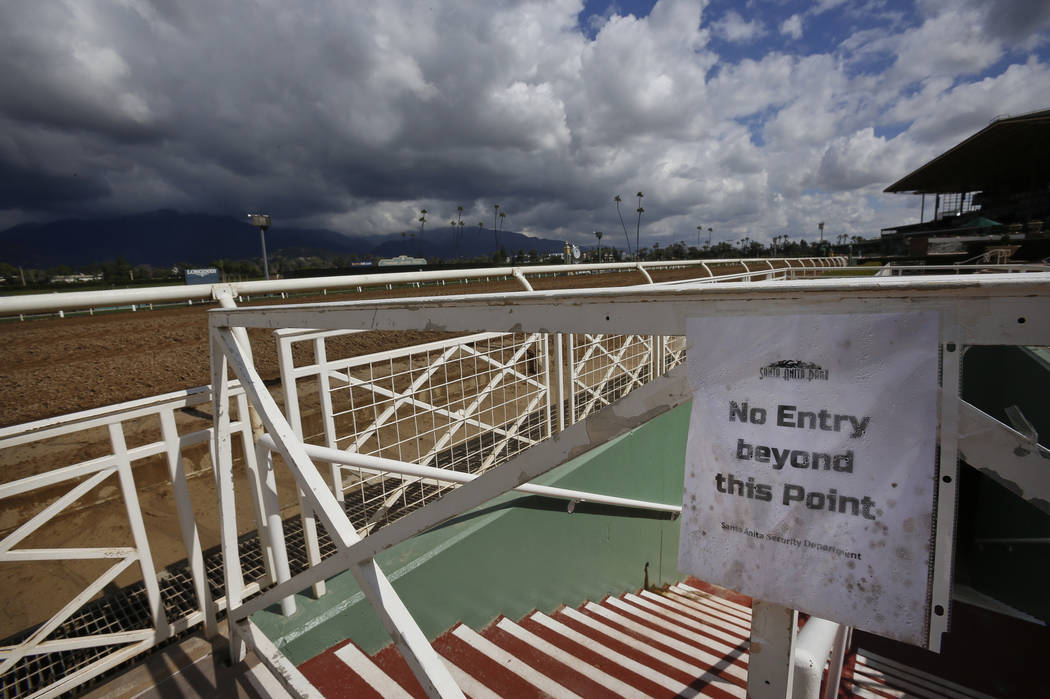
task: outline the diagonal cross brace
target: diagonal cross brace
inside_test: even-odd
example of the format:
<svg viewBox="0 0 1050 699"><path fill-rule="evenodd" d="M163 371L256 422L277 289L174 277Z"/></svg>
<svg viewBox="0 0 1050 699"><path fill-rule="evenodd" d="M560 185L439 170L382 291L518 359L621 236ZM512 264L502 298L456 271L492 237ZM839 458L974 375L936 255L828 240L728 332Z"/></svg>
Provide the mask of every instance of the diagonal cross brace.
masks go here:
<svg viewBox="0 0 1050 699"><path fill-rule="evenodd" d="M602 378L598 383L596 388L583 386L593 397L584 410L579 419L583 419L588 415L599 400L608 405L609 401L601 396L601 387L605 386L615 370L619 367L623 369L624 373L632 379L630 386L642 383L637 377L645 363L640 362L633 372L625 367L621 366L623 357L631 346L631 339L637 336L628 335L618 353L614 356L602 347L604 353L608 355L612 362ZM645 355L652 355L651 348L647 347Z"/></svg>
<svg viewBox="0 0 1050 699"><path fill-rule="evenodd" d="M361 540L358 534L296 437L294 431L267 390L253 365L247 361L230 327L212 326L213 352L219 351L223 357L213 357L213 378L224 384L224 366L227 362L238 378L302 491L307 503L321 519L340 551L333 558L342 560L344 569L349 569L423 688L432 696L462 697L462 693L386 577L372 558L350 562L345 557L350 547ZM236 595L229 596L229 613L233 622L249 614ZM213 437L216 442L216 453L230 449L228 437L223 441L220 426L220 406L216 406L215 414L218 424ZM225 453L220 460L225 472L231 463ZM226 562L237 555L235 549L223 553Z"/></svg>
<svg viewBox="0 0 1050 699"><path fill-rule="evenodd" d="M496 389L507 374L521 375L512 368L539 335L534 334L519 349L505 365L490 360L502 369L486 386L462 413L463 420L469 418L479 410L486 397ZM369 526L374 525L402 495L407 488L420 479L406 480L385 499L383 505L369 518ZM424 465L445 446L461 428L464 423L460 422L451 427L426 455L418 461ZM505 437L499 449L493 451L494 455L513 438L524 419L522 416L510 430L504 433ZM539 397L532 401L525 413L526 417L538 401ZM485 470L492 462L492 454L480 470ZM504 431L491 428L495 431Z"/></svg>

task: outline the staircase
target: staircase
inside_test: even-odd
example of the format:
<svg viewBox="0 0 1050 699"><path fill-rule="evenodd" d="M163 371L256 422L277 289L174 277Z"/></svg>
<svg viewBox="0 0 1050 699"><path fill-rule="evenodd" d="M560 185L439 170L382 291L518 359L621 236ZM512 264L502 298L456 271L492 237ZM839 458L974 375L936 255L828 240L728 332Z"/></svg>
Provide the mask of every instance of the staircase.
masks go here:
<svg viewBox="0 0 1050 699"><path fill-rule="evenodd" d="M474 698L543 696L562 697L592 696L657 697L692 696L745 697L751 612L749 606L686 584L677 584L666 590L609 597L600 603L588 602L577 609L564 607L549 615L535 611L516 622L502 616L480 632L460 623L432 642L464 693ZM301 665L299 669L327 697L425 697L423 691L392 644L370 658L351 642L335 647Z"/></svg>
<svg viewBox="0 0 1050 699"><path fill-rule="evenodd" d="M749 656L750 600L743 596L690 578L689 584L679 583L663 590L646 590L582 604L579 608L562 607L550 615L535 610L517 622L502 616L480 631L459 623L432 642L463 692L474 699L505 697L685 697L690 696L745 697ZM370 657L349 640L301 664L298 668L325 697L425 698L424 692L393 644ZM838 695L866 697L930 697L983 698L989 696L910 665L886 658L868 650L854 649L847 661Z"/></svg>

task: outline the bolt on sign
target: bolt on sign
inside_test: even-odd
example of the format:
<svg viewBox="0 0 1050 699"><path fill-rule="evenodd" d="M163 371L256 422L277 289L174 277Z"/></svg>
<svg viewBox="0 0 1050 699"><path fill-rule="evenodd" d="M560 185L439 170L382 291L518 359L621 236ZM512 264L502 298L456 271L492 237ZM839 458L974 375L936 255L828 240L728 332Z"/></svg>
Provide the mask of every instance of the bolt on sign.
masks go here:
<svg viewBox="0 0 1050 699"><path fill-rule="evenodd" d="M936 313L692 318L687 322L689 371L693 400L688 440L679 567L698 577L757 598L916 645L926 645L932 570L933 517L936 491L936 444L938 405L938 317Z"/></svg>

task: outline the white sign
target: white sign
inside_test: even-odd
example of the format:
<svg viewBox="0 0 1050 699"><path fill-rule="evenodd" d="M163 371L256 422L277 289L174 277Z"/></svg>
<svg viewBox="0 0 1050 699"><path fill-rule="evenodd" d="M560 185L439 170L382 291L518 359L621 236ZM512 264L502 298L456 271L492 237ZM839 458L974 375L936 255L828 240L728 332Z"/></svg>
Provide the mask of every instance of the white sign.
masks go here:
<svg viewBox="0 0 1050 699"><path fill-rule="evenodd" d="M751 596L916 645L926 644L936 470L938 316L934 313L830 315L690 319L687 324L689 375L694 396L688 441L679 565L682 571Z"/></svg>
<svg viewBox="0 0 1050 699"><path fill-rule="evenodd" d="M219 271L217 268L200 268L196 269L185 269L185 281L187 285L219 283L221 282Z"/></svg>

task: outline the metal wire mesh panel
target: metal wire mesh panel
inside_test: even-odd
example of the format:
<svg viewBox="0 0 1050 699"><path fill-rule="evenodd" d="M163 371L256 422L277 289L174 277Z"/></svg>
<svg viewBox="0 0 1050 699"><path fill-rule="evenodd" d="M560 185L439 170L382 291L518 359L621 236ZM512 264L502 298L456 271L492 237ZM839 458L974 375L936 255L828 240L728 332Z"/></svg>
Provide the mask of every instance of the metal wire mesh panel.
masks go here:
<svg viewBox="0 0 1050 699"><path fill-rule="evenodd" d="M293 392L298 398L304 441L378 457L472 473L484 471L550 435L550 401L547 338L541 334L484 333L354 358L320 362L292 369L298 380ZM411 478L342 466L332 470L337 497L355 500L347 509L367 518L366 531L386 521L392 513L417 508L449 486L424 479ZM318 396L318 406L304 407L312 393ZM296 340L317 338L302 335Z"/></svg>
<svg viewBox="0 0 1050 699"><path fill-rule="evenodd" d="M616 400L651 379L653 370L653 356L654 340L652 336L632 335L578 334L570 336L571 378L571 421L576 422Z"/></svg>
<svg viewBox="0 0 1050 699"><path fill-rule="evenodd" d="M686 340L685 336L677 335L672 336L663 336L660 338L663 343L663 372L666 372L685 361L686 351Z"/></svg>

